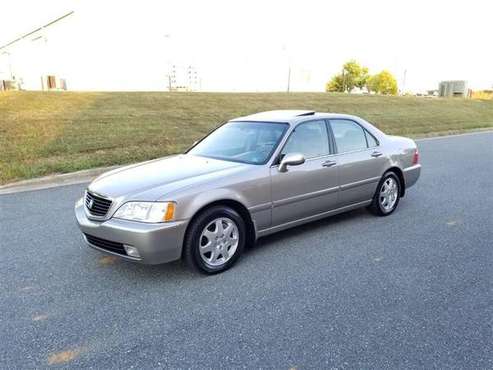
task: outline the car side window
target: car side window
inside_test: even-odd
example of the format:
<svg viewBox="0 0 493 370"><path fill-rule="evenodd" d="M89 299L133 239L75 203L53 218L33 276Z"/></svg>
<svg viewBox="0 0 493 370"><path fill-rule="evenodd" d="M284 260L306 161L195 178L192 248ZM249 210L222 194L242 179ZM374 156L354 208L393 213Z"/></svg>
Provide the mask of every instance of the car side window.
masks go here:
<svg viewBox="0 0 493 370"><path fill-rule="evenodd" d="M340 119L330 120L331 126L338 152L342 153L366 149L368 148L364 129L359 125L353 121Z"/></svg>
<svg viewBox="0 0 493 370"><path fill-rule="evenodd" d="M365 130L366 137L367 139L368 147L370 148L377 147L379 144L375 137L367 131Z"/></svg>
<svg viewBox="0 0 493 370"><path fill-rule="evenodd" d="M325 122L326 121L321 120L317 121L311 121L298 125L290 136L281 152L281 156L291 153L302 153L306 159L312 158L329 154L329 147L327 129Z"/></svg>

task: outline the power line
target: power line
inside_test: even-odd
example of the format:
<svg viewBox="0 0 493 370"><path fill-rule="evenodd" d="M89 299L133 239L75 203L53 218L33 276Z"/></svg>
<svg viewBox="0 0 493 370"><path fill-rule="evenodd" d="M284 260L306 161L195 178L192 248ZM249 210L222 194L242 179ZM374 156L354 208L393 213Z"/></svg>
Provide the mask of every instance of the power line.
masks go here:
<svg viewBox="0 0 493 370"><path fill-rule="evenodd" d="M28 33L23 35L12 41L0 47L0 51L1 50L25 38L37 32L42 30L47 27L71 15L75 13L72 11L68 13L44 25Z"/></svg>

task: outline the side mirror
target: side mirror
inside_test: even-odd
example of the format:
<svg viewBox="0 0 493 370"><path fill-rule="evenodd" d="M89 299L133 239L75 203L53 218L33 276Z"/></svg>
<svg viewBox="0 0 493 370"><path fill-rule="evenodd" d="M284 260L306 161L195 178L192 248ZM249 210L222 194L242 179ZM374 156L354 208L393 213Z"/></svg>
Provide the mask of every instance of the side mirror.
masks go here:
<svg viewBox="0 0 493 370"><path fill-rule="evenodd" d="M287 172L287 167L290 166L294 166L303 164L305 161L303 154L299 153L291 153L293 154L288 154L284 156L280 163L279 168L279 172Z"/></svg>

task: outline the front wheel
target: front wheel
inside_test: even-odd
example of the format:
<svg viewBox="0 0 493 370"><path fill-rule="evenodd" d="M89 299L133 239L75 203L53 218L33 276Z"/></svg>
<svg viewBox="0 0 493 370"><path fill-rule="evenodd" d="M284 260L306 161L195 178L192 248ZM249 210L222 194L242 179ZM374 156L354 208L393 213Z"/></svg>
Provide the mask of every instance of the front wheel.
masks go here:
<svg viewBox="0 0 493 370"><path fill-rule="evenodd" d="M394 212L398 205L400 199L401 189L401 184L399 178L392 172L388 172L384 174L378 186L375 194L369 208L371 212L379 216L387 216Z"/></svg>
<svg viewBox="0 0 493 370"><path fill-rule="evenodd" d="M219 273L231 267L241 255L243 251L245 243L245 224L241 216L234 210L228 207L222 206L216 206L205 211L198 215L191 225L186 237L184 245L184 257L188 265L193 268L197 269L201 272L209 274Z"/></svg>

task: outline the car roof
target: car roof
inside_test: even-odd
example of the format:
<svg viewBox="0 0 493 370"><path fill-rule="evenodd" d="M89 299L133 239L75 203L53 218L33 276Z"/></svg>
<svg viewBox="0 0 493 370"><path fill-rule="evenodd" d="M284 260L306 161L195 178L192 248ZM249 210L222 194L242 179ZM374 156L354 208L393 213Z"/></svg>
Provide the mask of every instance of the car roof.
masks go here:
<svg viewBox="0 0 493 370"><path fill-rule="evenodd" d="M311 115L315 113L314 111L304 110L274 110L270 111L261 112L233 119L232 121L250 121L285 122L290 121L297 117Z"/></svg>
<svg viewBox="0 0 493 370"><path fill-rule="evenodd" d="M309 110L275 110L269 111L261 112L246 116L235 118L229 121L266 122L277 122L294 123L305 120L308 118L349 118L353 119L358 117L344 114L330 113L325 113L317 112Z"/></svg>

